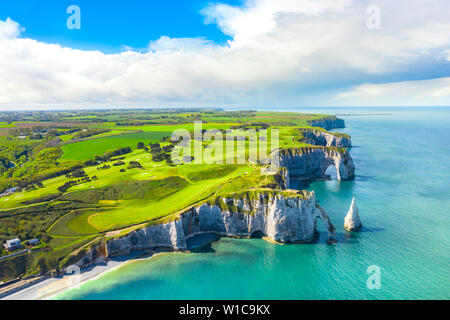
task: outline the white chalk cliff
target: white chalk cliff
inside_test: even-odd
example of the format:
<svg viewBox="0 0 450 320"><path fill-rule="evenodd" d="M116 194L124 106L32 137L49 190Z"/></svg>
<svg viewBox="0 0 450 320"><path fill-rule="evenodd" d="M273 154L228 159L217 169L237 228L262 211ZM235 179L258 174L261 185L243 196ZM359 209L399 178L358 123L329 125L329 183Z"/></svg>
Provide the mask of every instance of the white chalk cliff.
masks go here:
<svg viewBox="0 0 450 320"><path fill-rule="evenodd" d="M186 250L186 237L201 233L214 233L225 236L245 236L249 237L255 234L259 234L279 243L290 243L309 242L313 240L317 231L316 221L318 217L323 219L328 229L330 237L334 237L334 228L325 212L319 208L313 192L300 192L288 190L281 192L275 192L271 190L254 191L218 198L213 202L206 203L193 207L173 218L173 221L153 225L133 231L125 236L111 239L107 241L107 249L109 254L117 252L123 253L138 249L149 249L157 247L166 247L178 250Z"/></svg>
<svg viewBox="0 0 450 320"><path fill-rule="evenodd" d="M335 228L324 211L316 202L314 192L289 190L279 191L265 190L250 191L219 198L188 209L183 212L169 218L132 231L125 235L105 239L103 243L92 249L79 261L78 265L85 265L92 262L101 255L105 257L129 253L133 250L163 249L176 250L187 250L186 238L201 233L214 233L223 236L251 237L255 235L262 236L268 240L280 243L306 243L314 240L317 233L317 218L322 219L328 230L329 240L333 241L335 236Z"/></svg>
<svg viewBox="0 0 450 320"><path fill-rule="evenodd" d="M302 129L303 139L299 141L306 143L318 146L346 147L351 147L351 139L349 135L344 134L329 132L313 129Z"/></svg>
<svg viewBox="0 0 450 320"><path fill-rule="evenodd" d="M353 197L351 205L349 210L345 218L344 225L345 229L349 231L355 231L359 230L362 226L359 215L358 209L355 203L355 197Z"/></svg>
<svg viewBox="0 0 450 320"><path fill-rule="evenodd" d="M304 147L300 148L294 148L277 150L272 155L271 163L273 167L280 168L286 168L290 178L297 179L322 179L327 178L326 171L331 165L335 165L338 180L350 180L354 178L355 172L353 161L346 149L333 147Z"/></svg>
<svg viewBox="0 0 450 320"><path fill-rule="evenodd" d="M338 118L335 116L329 116L322 118L313 120L309 120L308 122L310 126L315 127L321 127L327 130L329 130L337 128L345 128L345 121L342 119Z"/></svg>

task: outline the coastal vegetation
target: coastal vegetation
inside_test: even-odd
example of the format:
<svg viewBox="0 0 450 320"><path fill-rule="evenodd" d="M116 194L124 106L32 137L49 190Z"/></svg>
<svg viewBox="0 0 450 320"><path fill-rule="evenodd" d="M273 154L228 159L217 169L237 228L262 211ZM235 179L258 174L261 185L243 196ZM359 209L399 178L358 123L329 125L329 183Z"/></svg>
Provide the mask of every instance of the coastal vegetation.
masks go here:
<svg viewBox="0 0 450 320"><path fill-rule="evenodd" d="M328 124L336 117L326 115L312 114L251 111L227 111L216 109L160 109L156 110L131 110L38 112L0 113L0 243L16 237L23 241L34 238L40 239L40 245L30 248L29 252L14 256L8 256L11 252L1 250L0 281L57 270L73 260L88 246L103 239L110 232L124 232L142 224L158 223L193 205L207 201L215 201L221 195L237 195L254 196L254 190L291 193L281 190L279 175L264 171L268 164L252 161L249 157L252 146L248 138L232 142L236 163L224 162L228 149L224 148L222 154L210 152L215 141L200 141L205 160L199 163L194 152L187 157L191 160L178 165L172 155L179 146L196 141L174 141L170 139L174 130L182 129L192 133L196 122L202 121L202 130L215 129L226 139L253 130L262 142L262 129L270 136L275 128L279 133L278 149L318 148L304 139L305 130L314 130L331 134L339 138L348 137L311 125ZM346 152L342 148L321 146L330 151ZM269 157L272 147L271 141L267 139Z"/></svg>

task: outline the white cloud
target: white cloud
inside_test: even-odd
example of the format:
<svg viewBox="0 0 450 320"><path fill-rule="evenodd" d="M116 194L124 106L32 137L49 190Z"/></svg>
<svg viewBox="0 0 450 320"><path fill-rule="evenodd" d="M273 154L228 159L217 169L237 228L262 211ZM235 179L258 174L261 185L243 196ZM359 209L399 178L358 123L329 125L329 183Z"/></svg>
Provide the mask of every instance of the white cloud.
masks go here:
<svg viewBox="0 0 450 320"><path fill-rule="evenodd" d="M436 79L413 81L409 81L381 84L365 84L358 86L352 90L338 94L334 97L333 101L335 105L355 106L403 106L407 105L412 106L450 106L450 77Z"/></svg>
<svg viewBox="0 0 450 320"><path fill-rule="evenodd" d="M0 39L7 39L16 38L20 33L23 29L21 29L18 23L13 21L9 18L8 18L4 21L0 20Z"/></svg>
<svg viewBox="0 0 450 320"><path fill-rule="evenodd" d="M400 0L396 1L306 0L246 0L241 8L216 3L202 11L207 22L216 23L221 30L234 38L228 44L221 46L202 38L175 39L163 36L158 40L150 42L147 51L137 52L123 46L121 53L107 54L97 51L78 50L20 37L20 24L9 19L0 22L0 108L16 107L167 106L301 106L326 105L350 101L362 106L369 102L364 98L369 96L378 101L397 101L397 105L442 103L446 99L448 90L439 79L429 82L437 86L434 91L423 81L414 82L415 94L402 102L397 94L395 99L388 98L396 93L386 88L394 85L372 85L363 83L373 83L412 80L431 74L444 78L450 71L450 22L448 15L450 4L447 0ZM379 5L381 10L381 30L369 30L366 26L366 7L373 4Z"/></svg>
<svg viewBox="0 0 450 320"><path fill-rule="evenodd" d="M206 16L206 23L215 23L221 28L223 32L233 37L232 45L244 45L253 40L258 36L271 32L276 31L278 16L285 14L295 14L305 16L315 16L328 11L341 11L350 6L351 0L318 0L314 1L308 0L252 0L246 2L243 8L234 7L224 4L218 4L210 5L202 11Z"/></svg>

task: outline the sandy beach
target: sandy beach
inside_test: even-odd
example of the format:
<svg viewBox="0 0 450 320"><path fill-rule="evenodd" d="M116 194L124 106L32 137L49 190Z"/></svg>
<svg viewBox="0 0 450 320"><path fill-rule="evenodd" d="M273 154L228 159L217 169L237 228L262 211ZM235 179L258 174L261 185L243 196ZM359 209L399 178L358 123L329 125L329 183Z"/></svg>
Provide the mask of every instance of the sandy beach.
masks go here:
<svg viewBox="0 0 450 320"><path fill-rule="evenodd" d="M96 278L99 276L116 269L128 263L143 259L149 259L158 254L158 252L133 252L132 254L125 256L119 256L108 259L108 261L96 263L80 270L80 272L75 271L72 275L65 275L53 278L46 278L43 280L24 288L14 292L0 299L1 300L45 300L50 299L63 292L74 288L88 281Z"/></svg>
<svg viewBox="0 0 450 320"><path fill-rule="evenodd" d="M27 280L19 281L12 286L20 287L22 283L26 286L17 290L13 290L12 293L0 298L0 300L44 300L51 299L65 291L75 288L88 281L96 278L106 273L116 269L126 264L140 260L147 260L161 254L172 252L171 250L167 251L155 251L148 250L144 251L133 251L132 254L113 257L107 260L93 264L81 269L68 267L67 273L72 272L72 274L65 274L54 278L42 277L42 280L34 282L30 285L25 285ZM199 250L211 242L216 241L221 237L214 233L199 233L187 236L187 244L189 249Z"/></svg>

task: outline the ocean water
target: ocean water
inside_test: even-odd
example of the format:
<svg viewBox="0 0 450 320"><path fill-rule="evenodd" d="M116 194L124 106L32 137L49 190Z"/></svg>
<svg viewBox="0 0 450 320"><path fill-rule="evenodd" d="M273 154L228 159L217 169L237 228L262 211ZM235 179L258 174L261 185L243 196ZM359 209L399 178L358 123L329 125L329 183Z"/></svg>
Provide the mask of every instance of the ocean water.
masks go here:
<svg viewBox="0 0 450 320"><path fill-rule="evenodd" d="M362 116L344 116L348 128L337 130L351 134L354 147L350 150L356 166L356 180L348 182L326 181L315 182L307 187L314 190L320 204L324 207L337 229L337 244L327 246L325 228L319 221L320 234L316 243L304 245L275 245L259 239L240 240L224 238L212 243L210 250L200 253L169 253L159 255L151 259L133 262L55 297L59 299L450 299L450 108L420 109L398 109L353 109L309 110L322 113L355 112L384 112L392 115ZM364 228L360 232L350 234L343 229L344 218L354 194ZM380 288L371 289L367 285L368 266L378 266Z"/></svg>

